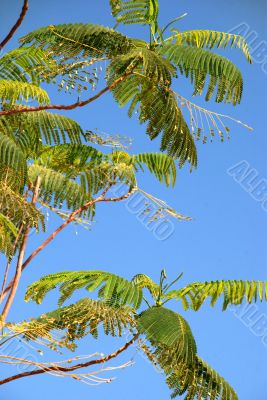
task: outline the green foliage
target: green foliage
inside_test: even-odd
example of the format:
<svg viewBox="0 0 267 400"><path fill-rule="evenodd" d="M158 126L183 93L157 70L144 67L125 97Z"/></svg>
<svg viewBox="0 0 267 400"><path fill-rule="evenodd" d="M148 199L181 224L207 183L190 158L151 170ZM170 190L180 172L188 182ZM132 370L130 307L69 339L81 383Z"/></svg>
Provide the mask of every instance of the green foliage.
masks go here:
<svg viewBox="0 0 267 400"><path fill-rule="evenodd" d="M140 314L138 318L138 328L139 332L144 334L152 346L156 348L154 354L163 369L170 365L179 364L185 364L189 366L193 364L196 356L196 344L189 326L182 316L161 306L159 307L152 307Z"/></svg>
<svg viewBox="0 0 267 400"><path fill-rule="evenodd" d="M63 272L51 275L47 275L31 285L27 290L25 298L26 301L33 300L38 303L41 303L46 294L58 286L61 294L59 301L59 305L62 305L66 300L72 296L73 292L84 287L87 291L91 292L99 288L98 293L98 297L109 303L113 303L121 305L131 305L135 309L139 309L142 299L142 290L129 281L110 273L102 271L72 271L70 272Z"/></svg>
<svg viewBox="0 0 267 400"><path fill-rule="evenodd" d="M202 94L204 88L208 77L210 78L206 96L206 101L209 101L217 87L216 102L226 101L235 105L241 101L243 86L243 82L241 73L235 65L226 58L209 52L209 51L188 46L181 46L173 44L163 46L162 52L169 60L177 65L181 74L183 74L187 77L189 77L194 87L194 95Z"/></svg>
<svg viewBox="0 0 267 400"><path fill-rule="evenodd" d="M133 46L131 40L122 34L104 26L92 24L62 24L64 25L50 26L41 28L30 33L21 39L22 44L28 44L30 43L53 52L54 56L63 56L67 59L70 59L78 55L85 58L92 57L96 58L105 56L110 57L126 52Z"/></svg>
<svg viewBox="0 0 267 400"><path fill-rule="evenodd" d="M132 283L137 286L143 289L147 289L150 293L154 299L157 299L159 295L160 288L151 278L144 274L136 274L132 279Z"/></svg>
<svg viewBox="0 0 267 400"><path fill-rule="evenodd" d="M12 246L14 238L17 237L18 232L16 227L6 216L1 213L0 214L0 251L4 253L8 258L12 256L13 250L13 246Z"/></svg>
<svg viewBox="0 0 267 400"><path fill-rule="evenodd" d="M102 326L105 334L115 336L122 336L124 329L130 330L135 326L135 322L132 309L126 306L115 307L103 301L97 301L87 298L83 298L75 303L65 307L59 308L54 311L41 315L39 318L17 324L9 324L9 329L15 333L21 334L28 340L35 340L39 338L47 340L52 348L55 344L53 338L56 330L65 334L56 341L56 345L61 347L65 346L71 350L75 350L76 346L75 341L79 340L88 335L91 335L97 339L99 326Z"/></svg>
<svg viewBox="0 0 267 400"><path fill-rule="evenodd" d="M24 186L27 175L27 170L26 159L23 152L17 144L10 138L0 133L0 181L4 181L8 185L16 189L20 189Z"/></svg>
<svg viewBox="0 0 267 400"><path fill-rule="evenodd" d="M41 49L36 48L32 47L24 47L22 48L14 49L3 55L0 59L0 80L8 80L25 82L26 83L31 82L38 85L41 81L41 74L44 69L48 69L55 68L56 63L52 57L46 52Z"/></svg>
<svg viewBox="0 0 267 400"><path fill-rule="evenodd" d="M67 207L71 210L75 210L82 206L85 202L90 200L86 195L86 193L81 189L80 185L73 180L67 178L62 174L51 169L47 168L37 165L33 165L28 168L29 181L34 182L38 176L41 178L41 183L39 195L39 200L57 207L61 208L66 200Z"/></svg>
<svg viewBox="0 0 267 400"><path fill-rule="evenodd" d="M267 282L257 281L226 280L228 281L195 282L177 291L170 291L169 298L181 299L185 309L191 308L196 311L202 306L206 299L210 298L211 305L214 306L221 297L223 298L223 310L226 310L229 304L238 305L242 304L245 300L249 305L253 302L267 300Z"/></svg>
<svg viewBox="0 0 267 400"><path fill-rule="evenodd" d="M196 399L207 400L238 400L238 397L233 389L219 374L207 365L203 360L198 357L197 356L193 367L181 371L179 364L176 370L167 377L167 384L173 391L171 397L174 398L181 395L186 394L185 400L192 400Z"/></svg>
<svg viewBox="0 0 267 400"><path fill-rule="evenodd" d="M118 23L129 24L149 24L153 21L156 21L158 16L158 1L144 0L137 0L139 1L133 0L129 1L121 0L110 0L110 5L112 10L112 14L116 19Z"/></svg>
<svg viewBox="0 0 267 400"><path fill-rule="evenodd" d="M2 79L0 82L0 102L4 103L7 102L13 104L19 101L24 101L35 100L42 104L48 104L50 101L49 97L45 90L36 85L25 82L17 81L6 80Z"/></svg>
<svg viewBox="0 0 267 400"><path fill-rule="evenodd" d="M66 333L57 343L58 346L66 346L71 349L75 348L75 342L88 334L97 335L97 325L103 324L105 334L120 336L123 327L132 333L139 333L140 337L139 346L144 352L152 364L164 372L168 386L172 391L172 398L184 395L186 400L195 400L199 399L208 400L237 400L237 395L231 386L214 370L198 356L195 340L188 324L181 315L163 306L170 299L181 299L188 309L190 305L196 312L207 296L211 298L213 305L223 292L225 297L224 303L239 305L243 299L250 303L257 300L256 291L260 300L266 299L266 291L267 283L253 282L229 281L198 283L194 283L178 290L169 290L181 278L181 274L169 284L165 282L167 277L163 269L158 285L147 275L141 274L135 275L130 282L113 274L101 271L90 271L64 272L46 276L31 285L28 289L26 295L26 300L33 300L40 303L48 292L59 286L61 295L59 305L65 301L78 289L83 288L91 292L99 288L97 296L100 300L83 299L74 304L43 315L39 318L10 327L12 331L22 334L29 339L44 338L53 344L53 330L60 330ZM149 291L153 300L153 305L142 309L141 313L136 313L143 300L148 304L142 293L145 288ZM144 342L142 336L146 339L148 343Z"/></svg>
<svg viewBox="0 0 267 400"><path fill-rule="evenodd" d="M188 30L190 31L179 32L177 31L169 40L174 40L177 45L186 45L195 47L200 48L209 48L207 49L220 48L225 49L228 45L232 48L234 47L238 48L242 51L249 63L252 63L252 61L248 45L246 39L239 35L234 34L230 33L221 32L210 30Z"/></svg>

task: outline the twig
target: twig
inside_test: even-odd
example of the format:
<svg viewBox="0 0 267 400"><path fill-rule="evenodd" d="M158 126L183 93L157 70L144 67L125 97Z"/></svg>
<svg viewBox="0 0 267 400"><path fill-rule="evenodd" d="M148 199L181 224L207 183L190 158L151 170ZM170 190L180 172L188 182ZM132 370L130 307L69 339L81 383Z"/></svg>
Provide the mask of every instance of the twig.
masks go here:
<svg viewBox="0 0 267 400"><path fill-rule="evenodd" d="M68 372L98 364L102 364L116 357L124 351L128 349L138 338L139 336L138 332L132 339L123 346L114 352L105 357L99 359L93 360L87 362L81 363L68 367L62 367L57 365L49 367L41 367L44 369L39 369L28 371L15 375L11 376L0 381L0 385L2 385L18 379L23 378L29 376L37 375L48 372L49 373L55 371L64 372Z"/></svg>
<svg viewBox="0 0 267 400"><path fill-rule="evenodd" d="M18 19L7 35L4 39L0 44L0 49L2 49L13 36L14 34L21 24L27 12L28 8L28 0L24 0L23 6L19 17Z"/></svg>

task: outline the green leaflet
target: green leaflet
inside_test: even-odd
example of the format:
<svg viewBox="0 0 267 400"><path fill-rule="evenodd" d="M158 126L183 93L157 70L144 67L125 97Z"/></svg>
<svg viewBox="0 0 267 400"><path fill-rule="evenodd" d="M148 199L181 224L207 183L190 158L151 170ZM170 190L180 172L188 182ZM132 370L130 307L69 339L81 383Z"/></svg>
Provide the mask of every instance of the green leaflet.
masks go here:
<svg viewBox="0 0 267 400"><path fill-rule="evenodd" d="M131 306L135 309L139 308L142 301L142 290L134 285L130 282L113 274L102 271L73 271L71 272L63 272L51 275L48 275L42 278L28 287L25 298L26 301L32 300L38 303L41 303L46 294L58 286L61 294L59 302L60 305L70 297L71 297L75 290L83 288L90 292L99 289L98 296L108 302L123 305L127 304Z"/></svg>

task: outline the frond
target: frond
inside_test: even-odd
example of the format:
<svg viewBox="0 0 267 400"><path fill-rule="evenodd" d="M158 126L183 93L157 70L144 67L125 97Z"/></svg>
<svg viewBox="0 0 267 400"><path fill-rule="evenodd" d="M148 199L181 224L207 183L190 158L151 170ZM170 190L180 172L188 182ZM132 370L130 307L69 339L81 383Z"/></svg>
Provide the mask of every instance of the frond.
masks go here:
<svg viewBox="0 0 267 400"><path fill-rule="evenodd" d="M78 170L79 171L90 163L97 165L101 163L104 157L103 153L88 145L84 144L77 144L70 143L66 144L61 144L54 146L44 146L40 153L38 155L38 163L43 166L49 167L57 171L62 172L68 173L68 176L72 176L72 169L75 176Z"/></svg>
<svg viewBox="0 0 267 400"><path fill-rule="evenodd" d="M206 97L206 101L209 101L217 87L216 102L221 102L223 101L234 104L240 103L243 89L243 81L241 73L237 67L230 61L226 58L202 49L188 46L182 46L171 44L162 47L161 51L167 58L169 60L178 66L180 73L190 78L191 82L194 86L194 95L201 94L209 77L209 82Z"/></svg>
<svg viewBox="0 0 267 400"><path fill-rule="evenodd" d="M21 148L26 155L30 155L34 158L43 143L49 145L69 142L74 143L81 143L84 133L80 125L75 121L65 116L44 111L37 111L33 113L21 113L13 115L8 115L0 117L0 132L12 138Z"/></svg>
<svg viewBox="0 0 267 400"><path fill-rule="evenodd" d="M174 398L186 393L185 400L195 400L193 399L209 400L215 399L222 400L238 400L238 397L233 389L220 375L201 359L197 355L194 367L181 371L178 364L175 371L168 376L166 381L168 385L173 391L171 397Z"/></svg>
<svg viewBox="0 0 267 400"><path fill-rule="evenodd" d="M0 212L0 252L4 253L9 258L12 254L14 249L13 248L14 239L17 235L17 227L4 215Z"/></svg>
<svg viewBox="0 0 267 400"><path fill-rule="evenodd" d="M186 161L190 162L192 167L195 167L197 163L197 155L194 140L184 119L181 111L177 104L175 94L168 88L162 86L154 85L144 75L132 75L118 85L113 90L113 95L120 105L123 106L131 101L129 112L129 116L132 116L136 107L139 114L139 119L142 124L148 122L146 132L152 140L162 133L161 146L161 151L167 151L168 155L179 160L180 167L182 167Z"/></svg>
<svg viewBox="0 0 267 400"><path fill-rule="evenodd" d="M150 293L154 299L157 299L159 294L160 287L150 278L147 275L143 274L138 274L133 277L131 282L138 287L142 288L140 289L144 289L146 288Z"/></svg>
<svg viewBox="0 0 267 400"><path fill-rule="evenodd" d="M52 57L46 52L41 49L36 48L32 47L24 47L22 48L14 49L3 55L0 59L0 79L16 81L28 82L30 81L35 84L39 84L41 80L40 76L43 69L47 69L54 68L56 64Z"/></svg>
<svg viewBox="0 0 267 400"><path fill-rule="evenodd" d="M130 282L116 275L102 271L73 271L69 272L63 272L46 276L42 278L28 287L25 298L26 301L32 300L37 303L41 303L45 295L50 291L58 286L61 294L59 301L60 305L69 298L75 290L83 288L90 292L91 292L99 288L98 297L108 302L109 304L114 303L122 306L127 304L131 306L135 309L139 308L142 300L142 290Z"/></svg>
<svg viewBox="0 0 267 400"><path fill-rule="evenodd" d="M112 12L113 17L115 17L118 24L120 23L127 24L140 24L144 25L147 24L151 24L153 28L153 33L155 33L157 29L157 20L159 11L158 0L110 0L110 4Z"/></svg>
<svg viewBox="0 0 267 400"><path fill-rule="evenodd" d="M221 48L225 49L228 45L232 48L237 48L241 50L250 64L252 61L248 44L245 38L240 35L229 33L221 32L210 30L190 30L188 31L175 33L170 39L174 39L177 46L178 45L186 45L195 47L200 48L204 48L213 49L214 47Z"/></svg>
<svg viewBox="0 0 267 400"><path fill-rule="evenodd" d="M146 165L150 172L154 174L157 179L161 182L165 182L168 187L170 184L174 187L176 179L176 166L173 158L165 154L159 153L143 153L132 156L133 162L135 163L143 170L142 164Z"/></svg>
<svg viewBox="0 0 267 400"><path fill-rule="evenodd" d="M129 69L134 67L137 74L140 74L145 77L151 82L158 83L166 86L170 86L172 79L176 74L176 71L172 64L166 59L163 58L160 54L145 47L136 47L130 51L126 54L115 57L111 62L108 68L108 72L109 82L110 83L125 73Z"/></svg>
<svg viewBox="0 0 267 400"><path fill-rule="evenodd" d="M83 338L89 334L98 339L98 330L102 325L105 335L120 336L127 330L132 330L135 325L134 315L131 308L126 306L120 307L115 307L110 305L103 301L97 301L87 298L83 298L77 302L66 307L60 308L54 311L46 313L37 318L17 324L9 324L8 328L16 334L21 334L26 340L43 340L49 343L51 347L58 346L65 346L72 350L77 346L74 342ZM58 339L59 332L62 332L62 336Z"/></svg>
<svg viewBox="0 0 267 400"><path fill-rule="evenodd" d="M160 306L161 307L152 307L141 313L138 319L138 331L146 336L146 338L154 348L154 355L156 356L158 364L160 365L163 370L167 370L173 366L178 364L182 364L188 367L194 365L196 354L196 344L190 328L188 324L182 316L164 307Z"/></svg>
<svg viewBox="0 0 267 400"><path fill-rule="evenodd" d="M50 101L48 94L45 90L33 84L28 83L19 81L6 80L2 79L0 82L0 102L7 102L13 104L19 101L23 101L36 100L40 104L48 104Z"/></svg>
<svg viewBox="0 0 267 400"><path fill-rule="evenodd" d="M85 202L90 200L89 195L86 194L78 183L71 179L67 177L63 174L49 168L35 164L30 166L29 165L28 174L30 182L34 182L38 176L41 178L41 182L39 196L39 200L45 203L52 205L53 207L62 208L65 202L66 202L68 209L75 210L82 206ZM90 208L88 211L90 216Z"/></svg>
<svg viewBox="0 0 267 400"><path fill-rule="evenodd" d="M191 308L196 311L199 310L207 298L210 298L211 305L214 306L221 297L223 298L223 310L226 310L229 304L238 305L245 301L249 304L253 302L267 300L267 282L255 281L228 280L226 281L196 282L185 287L177 291L173 291L172 298L181 299L185 309Z"/></svg>
<svg viewBox="0 0 267 400"><path fill-rule="evenodd" d="M44 227L44 217L42 213L38 210L21 195L13 190L2 181L0 191L0 212L14 224L17 226L22 223L31 227L38 229L40 223Z"/></svg>
<svg viewBox="0 0 267 400"><path fill-rule="evenodd" d="M25 157L22 150L20 148L10 137L0 134L0 181L4 181L8 185L14 188L20 189L24 186L27 175L27 166Z"/></svg>
<svg viewBox="0 0 267 400"><path fill-rule="evenodd" d="M110 57L127 52L132 46L131 40L122 34L117 32L112 29L98 25L92 24L62 24L64 25L49 26L41 28L30 33L22 38L21 41L24 44L32 43L34 45L53 52L54 56L64 56L67 60L77 56L79 56L86 58L93 57L101 57L105 56Z"/></svg>

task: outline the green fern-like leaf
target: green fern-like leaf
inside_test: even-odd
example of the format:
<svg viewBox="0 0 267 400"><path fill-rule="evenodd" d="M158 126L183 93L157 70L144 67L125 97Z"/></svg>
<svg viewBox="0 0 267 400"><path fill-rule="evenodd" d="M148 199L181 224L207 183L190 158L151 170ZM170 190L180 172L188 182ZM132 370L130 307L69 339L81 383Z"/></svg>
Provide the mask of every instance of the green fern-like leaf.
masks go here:
<svg viewBox="0 0 267 400"><path fill-rule="evenodd" d="M177 367L167 378L167 384L173 391L171 397L174 398L186 393L185 400L199 400L197 399L206 400L238 400L238 397L232 387L220 375L201 359L197 355L194 366L185 370L178 364Z"/></svg>
<svg viewBox="0 0 267 400"><path fill-rule="evenodd" d="M14 49L3 55L0 59L0 79L33 83L38 85L40 82L43 69L48 69L55 68L56 63L50 55L46 52L41 49L36 48L32 47L24 47L22 48Z"/></svg>
<svg viewBox="0 0 267 400"><path fill-rule="evenodd" d="M158 0L110 0L110 4L112 12L112 15L117 19L117 24L121 23L126 24L140 24L145 25L150 24L152 28L152 33L154 34L157 32L158 26L157 22L159 10Z"/></svg>
<svg viewBox="0 0 267 400"><path fill-rule="evenodd" d="M134 329L135 323L134 316L131 308L126 306L120 307L112 306L102 301L97 301L87 298L83 298L75 303L44 314L37 318L17 324L9 324L9 329L15 333L20 334L28 340L44 339L48 341L51 346L57 345L61 347L65 346L72 350L76 347L75 341L79 340L88 335L98 338L98 330L102 325L105 335L122 336L125 329L130 330ZM64 335L58 339L55 339L55 333L60 334L61 331Z"/></svg>
<svg viewBox="0 0 267 400"><path fill-rule="evenodd" d="M68 209L75 210L82 206L85 202L90 200L89 196L84 192L79 184L72 179L68 178L63 174L52 169L35 164L30 166L28 170L28 175L31 182L35 181L37 177L41 177L41 182L39 196L39 200L40 200L53 206L54 207L62 208L65 201Z"/></svg>
<svg viewBox="0 0 267 400"><path fill-rule="evenodd" d="M158 298L160 289L159 285L156 284L151 278L144 274L136 274L132 279L132 283L137 286L143 289L147 289L155 300Z"/></svg>
<svg viewBox="0 0 267 400"><path fill-rule="evenodd" d="M235 47L240 49L242 51L249 63L253 63L251 57L248 44L245 38L239 35L230 33L221 32L210 30L188 30L190 31L179 32L175 33L170 39L174 39L177 45L187 45L199 48L205 48L212 49L215 47L225 49L228 45L232 48Z"/></svg>
<svg viewBox="0 0 267 400"><path fill-rule="evenodd" d="M179 160L180 168L186 161L190 162L192 167L197 166L197 155L194 140L184 119L180 108L178 107L175 95L168 87L160 86L150 83L146 77L138 74L130 76L113 89L113 95L118 102L122 106L131 101L128 115L132 116L136 107L139 114L139 119L141 123L147 122L147 133L152 140L162 133L161 146L161 151L167 151L168 155Z"/></svg>
<svg viewBox="0 0 267 400"><path fill-rule="evenodd" d="M20 148L11 138L5 136L0 133L0 181L4 181L8 185L14 188L20 189L24 186L27 175L27 166L25 157L22 150Z"/></svg>
<svg viewBox="0 0 267 400"><path fill-rule="evenodd" d="M132 156L134 162L136 162L143 170L142 164L146 165L150 172L153 173L160 182L164 181L168 187L171 184L173 187L175 185L176 177L176 166L173 158L165 154L159 153L142 153L137 155Z"/></svg>
<svg viewBox="0 0 267 400"><path fill-rule="evenodd" d="M28 226L38 229L40 223L44 230L44 218L43 214L30 203L28 203L24 196L15 191L4 182L0 182L0 212L13 224L17 227L22 223Z"/></svg>
<svg viewBox="0 0 267 400"><path fill-rule="evenodd" d="M45 90L36 85L24 82L7 80L2 79L0 82L0 102L7 102L13 104L19 101L24 101L35 100L42 104L48 104L50 101L49 97Z"/></svg>
<svg viewBox="0 0 267 400"><path fill-rule="evenodd" d="M47 112L45 111L35 111L37 112L2 116L0 119L0 132L14 139L26 154L36 153L42 144L42 143L50 145L69 142L74 143L81 143L82 138L84 137L84 133L80 125L75 121L65 116Z"/></svg>
<svg viewBox="0 0 267 400"><path fill-rule="evenodd" d="M61 296L59 302L60 305L73 294L74 291L78 289L84 288L88 291L91 292L99 288L98 297L108 302L123 305L127 304L131 306L135 309L139 308L142 300L142 290L128 281L116 275L102 271L72 271L70 272L63 272L51 275L48 275L42 278L28 287L25 298L26 301L33 300L38 303L42 302L45 295L50 291L58 286L60 290Z"/></svg>
<svg viewBox="0 0 267 400"><path fill-rule="evenodd" d="M211 97L217 87L216 102L221 102L225 100L226 102L235 104L240 103L243 89L243 81L241 73L237 67L230 61L226 58L202 49L188 46L181 46L173 44L162 46L162 52L169 60L177 65L181 74L183 74L187 77L189 77L194 87L194 95L202 93L208 78L210 78L206 96L207 102Z"/></svg>
<svg viewBox="0 0 267 400"><path fill-rule="evenodd" d="M145 335L147 339L155 349L154 355L157 357L158 362L163 369L169 367L170 365L183 364L189 366L194 364L196 353L196 344L189 326L182 316L164 307L153 307L140 314L138 321L138 330Z"/></svg>
<svg viewBox="0 0 267 400"><path fill-rule="evenodd" d="M127 52L132 46L131 40L125 36L111 29L99 25L89 24L62 24L64 25L50 26L41 28L32 32L21 39L22 44L27 44L31 43L36 46L52 51L55 56L63 56L67 59L77 56L88 57L101 57L105 56L110 57Z"/></svg>
<svg viewBox="0 0 267 400"><path fill-rule="evenodd" d="M267 299L267 282L255 281L228 280L226 281L196 282L185 287L177 291L172 291L171 297L174 298L181 299L185 309L191 308L196 311L202 306L206 299L210 298L211 304L213 307L222 296L223 299L223 310L227 309L228 305L232 304L235 305L240 305L245 301L249 304L258 300L262 301Z"/></svg>

